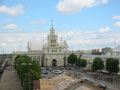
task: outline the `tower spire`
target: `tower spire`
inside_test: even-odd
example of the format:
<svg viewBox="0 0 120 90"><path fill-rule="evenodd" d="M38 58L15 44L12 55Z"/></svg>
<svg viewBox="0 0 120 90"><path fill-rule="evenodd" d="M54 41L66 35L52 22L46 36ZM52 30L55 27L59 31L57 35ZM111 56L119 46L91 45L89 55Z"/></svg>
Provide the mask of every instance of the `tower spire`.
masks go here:
<svg viewBox="0 0 120 90"><path fill-rule="evenodd" d="M51 27L53 30L53 20L51 20Z"/></svg>
<svg viewBox="0 0 120 90"><path fill-rule="evenodd" d="M50 33L55 33L55 31L53 25L53 20L51 20L51 26Z"/></svg>

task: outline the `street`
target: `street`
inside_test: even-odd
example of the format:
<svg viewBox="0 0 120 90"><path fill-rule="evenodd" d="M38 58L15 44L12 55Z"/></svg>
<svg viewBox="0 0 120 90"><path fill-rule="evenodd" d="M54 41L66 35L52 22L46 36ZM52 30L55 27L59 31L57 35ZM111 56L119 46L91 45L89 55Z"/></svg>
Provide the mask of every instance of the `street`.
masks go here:
<svg viewBox="0 0 120 90"><path fill-rule="evenodd" d="M95 81L98 83L105 83L103 84L107 85L107 89L105 90L119 90L120 86L120 85L118 85L104 81L98 80ZM78 74L78 73L82 75L83 77L87 77L91 79L93 79L93 77L89 75L89 73L88 71L86 75L86 73L81 73L80 70L74 69L76 70L64 70L64 72L71 72L74 76L74 73ZM48 73L47 77L44 78L52 78L60 74L56 74L49 72L51 71L46 70L48 71Z"/></svg>

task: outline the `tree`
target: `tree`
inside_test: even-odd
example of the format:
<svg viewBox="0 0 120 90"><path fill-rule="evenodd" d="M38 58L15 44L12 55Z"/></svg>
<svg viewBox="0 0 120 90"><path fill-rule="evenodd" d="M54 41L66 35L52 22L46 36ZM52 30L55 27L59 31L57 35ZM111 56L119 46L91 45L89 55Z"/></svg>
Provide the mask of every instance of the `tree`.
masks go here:
<svg viewBox="0 0 120 90"><path fill-rule="evenodd" d="M116 75L119 71L119 65L118 67L119 63L119 60L114 58L109 58L107 59L106 60L106 70L111 74L112 73L116 73Z"/></svg>
<svg viewBox="0 0 120 90"><path fill-rule="evenodd" d="M68 64L69 62L73 67L73 63L74 65L77 60L77 56L76 55L72 53L72 54L69 55L67 59L68 60Z"/></svg>
<svg viewBox="0 0 120 90"><path fill-rule="evenodd" d="M78 58L76 62L76 67L77 65L80 69L81 65L81 58Z"/></svg>
<svg viewBox="0 0 120 90"><path fill-rule="evenodd" d="M82 59L81 62L81 67L84 68L86 67L87 63L86 59Z"/></svg>
<svg viewBox="0 0 120 90"><path fill-rule="evenodd" d="M98 57L96 57L93 62L92 67L93 72L94 71L98 70L102 70L104 68L104 64L102 59Z"/></svg>
<svg viewBox="0 0 120 90"><path fill-rule="evenodd" d="M33 62L30 57L26 56L18 56L15 58L15 62L13 63L15 63L15 67L17 71L19 76L22 83L24 83L24 87L23 85L24 89L24 90L28 90L29 86L29 78L27 77L30 77L30 80L31 84L30 82L31 90L33 90L33 80L39 80L41 77L41 72L40 65L35 62L37 61L33 60ZM25 63L24 64L24 65L21 64ZM30 64L31 62L31 66Z"/></svg>

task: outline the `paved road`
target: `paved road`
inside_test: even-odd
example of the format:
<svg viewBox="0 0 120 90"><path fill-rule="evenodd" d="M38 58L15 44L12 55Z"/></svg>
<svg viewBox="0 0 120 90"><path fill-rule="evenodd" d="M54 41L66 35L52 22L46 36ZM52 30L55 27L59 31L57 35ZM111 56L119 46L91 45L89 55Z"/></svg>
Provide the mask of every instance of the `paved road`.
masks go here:
<svg viewBox="0 0 120 90"><path fill-rule="evenodd" d="M119 90L120 89L120 85L118 85L111 83L99 80L95 80L99 83L103 83L107 85L107 89L105 90ZM74 74L75 73L79 73L83 76L93 79L93 77L88 74L82 73L81 74L79 70L65 70L65 72L70 72ZM49 71L48 76L52 78L60 74L54 74L50 72Z"/></svg>
<svg viewBox="0 0 120 90"><path fill-rule="evenodd" d="M20 80L19 80L16 70L12 67L14 66L8 66L5 70L2 76L0 86L0 90L23 90L21 84L20 85Z"/></svg>
<svg viewBox="0 0 120 90"><path fill-rule="evenodd" d="M107 85L107 89L105 90L120 90L120 85L118 85L104 81L98 80L95 81L99 83L105 83L103 84ZM87 74L83 73L80 73L80 71L76 70L66 70L66 72L79 73L82 75L83 76L93 79L92 75L91 77L87 72Z"/></svg>

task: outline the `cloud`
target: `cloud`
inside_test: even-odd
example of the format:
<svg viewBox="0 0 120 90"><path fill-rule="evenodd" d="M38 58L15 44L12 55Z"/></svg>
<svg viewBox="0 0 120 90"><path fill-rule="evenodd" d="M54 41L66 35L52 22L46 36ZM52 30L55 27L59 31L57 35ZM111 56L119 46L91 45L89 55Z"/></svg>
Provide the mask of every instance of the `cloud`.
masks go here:
<svg viewBox="0 0 120 90"><path fill-rule="evenodd" d="M109 47L113 47L114 46L114 42L116 42L116 45L119 45L120 43L120 32L110 32L106 33L86 31L74 31L70 30L72 31L57 32L58 37L58 41L62 40L60 39L62 36L63 40L66 40L69 48L68 50L83 50L97 48ZM27 51L27 42L30 41L34 41L39 42L44 41L46 44L47 40L47 34L48 36L49 32L34 32L24 33L26 32L22 33L18 33L12 32L14 33L0 33L0 50L3 50L3 48L5 52L20 51Z"/></svg>
<svg viewBox="0 0 120 90"><path fill-rule="evenodd" d="M109 1L107 0L63 0L59 1L59 2L56 7L59 12L63 14L67 14L80 12L81 11L85 8L88 8L99 5L100 4L105 4Z"/></svg>
<svg viewBox="0 0 120 90"><path fill-rule="evenodd" d="M100 32L102 33L107 32L110 30L110 27L107 26L106 28L100 28Z"/></svg>
<svg viewBox="0 0 120 90"><path fill-rule="evenodd" d="M6 31L7 30L11 30L16 29L19 27L15 24L9 24L5 26Z"/></svg>
<svg viewBox="0 0 120 90"><path fill-rule="evenodd" d="M119 20L120 18L120 16L115 16L111 18L114 20Z"/></svg>
<svg viewBox="0 0 120 90"><path fill-rule="evenodd" d="M0 13L3 14L7 14L12 16L16 16L24 14L23 6L21 5L14 6L10 7L8 7L4 5L5 6L0 6Z"/></svg>
<svg viewBox="0 0 120 90"><path fill-rule="evenodd" d="M114 24L116 27L120 27L120 22L118 22Z"/></svg>
<svg viewBox="0 0 120 90"><path fill-rule="evenodd" d="M45 24L47 22L45 21L47 20L43 19L39 21L32 21L28 23L31 24L37 24L35 25L40 24Z"/></svg>

